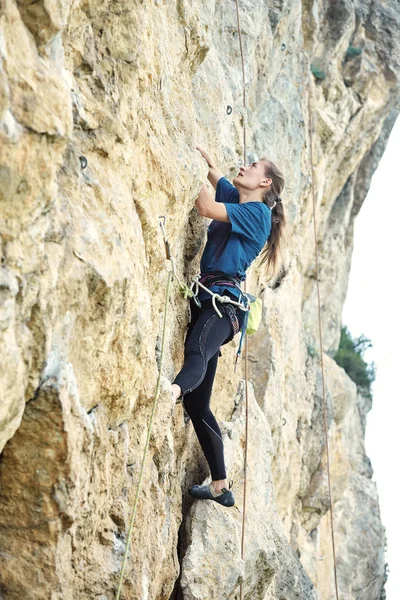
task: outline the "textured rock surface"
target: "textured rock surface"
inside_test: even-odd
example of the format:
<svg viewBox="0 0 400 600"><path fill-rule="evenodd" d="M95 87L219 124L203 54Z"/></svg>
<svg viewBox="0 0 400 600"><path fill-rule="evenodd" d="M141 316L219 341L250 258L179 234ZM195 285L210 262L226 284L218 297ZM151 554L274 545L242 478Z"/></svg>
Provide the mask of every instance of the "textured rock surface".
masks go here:
<svg viewBox="0 0 400 600"><path fill-rule="evenodd" d="M264 297L262 328L249 339L250 428L245 560L240 559L241 513L212 503L191 503L187 485L206 479L208 471L192 427L172 404L167 385L181 367L188 306L175 285L170 299L163 377L123 595L125 599L237 598L243 577L245 599L326 599L334 597L325 435L319 352L312 211L308 95L309 63L311 68L313 142L331 478L340 600L378 600L384 578L384 535L372 469L364 448L365 418L370 407L331 358L339 342L341 314L351 259L353 225L399 109L399 13L396 1L297 1L240 2L249 111L243 111L241 63L234 2L124 2L110 0L17 2L5 0L0 4L0 340L1 344L0 403L0 597L6 599L113 599L120 569L160 363L162 316L167 278L165 254L157 216L167 214L166 226L180 278L187 280L198 271L207 226L193 205L208 171L194 145L206 146L228 178L242 165L243 119L247 121L248 162L267 153L283 167L287 180L284 198L288 221L281 279L268 284L257 260L249 273L247 290ZM229 477L234 479L239 510L243 503L244 369L232 372L237 339L224 347L213 391L212 406L223 428Z"/></svg>

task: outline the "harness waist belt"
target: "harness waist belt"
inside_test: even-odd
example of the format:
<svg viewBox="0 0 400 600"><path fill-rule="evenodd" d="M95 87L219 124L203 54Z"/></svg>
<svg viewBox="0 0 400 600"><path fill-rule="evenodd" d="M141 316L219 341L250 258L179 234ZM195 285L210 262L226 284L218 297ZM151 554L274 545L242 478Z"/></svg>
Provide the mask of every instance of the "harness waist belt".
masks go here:
<svg viewBox="0 0 400 600"><path fill-rule="evenodd" d="M209 273L202 276L199 280L204 286L208 288L217 285L226 285L231 287L235 287L241 291L240 286L240 281L234 277L222 273L220 274L213 273Z"/></svg>

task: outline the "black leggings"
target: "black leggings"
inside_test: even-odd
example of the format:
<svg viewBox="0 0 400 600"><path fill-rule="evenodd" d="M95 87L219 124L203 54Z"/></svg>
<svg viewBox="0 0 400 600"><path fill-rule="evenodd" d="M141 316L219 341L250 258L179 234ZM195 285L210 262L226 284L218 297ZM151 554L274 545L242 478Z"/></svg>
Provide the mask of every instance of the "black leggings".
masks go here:
<svg viewBox="0 0 400 600"><path fill-rule="evenodd" d="M226 471L224 461L224 450L221 432L217 422L210 408L210 399L220 351L220 347L233 339L235 332L231 320L224 311L225 305L216 300L216 304L221 309L222 319L218 316L212 305L211 295L210 299L202 300L202 310L190 299L191 318L185 340L184 365L173 382L181 387L184 407L191 419L201 446L210 468L212 480L221 480L226 479ZM235 307L241 330L245 312ZM230 293L224 290L223 294L238 299Z"/></svg>

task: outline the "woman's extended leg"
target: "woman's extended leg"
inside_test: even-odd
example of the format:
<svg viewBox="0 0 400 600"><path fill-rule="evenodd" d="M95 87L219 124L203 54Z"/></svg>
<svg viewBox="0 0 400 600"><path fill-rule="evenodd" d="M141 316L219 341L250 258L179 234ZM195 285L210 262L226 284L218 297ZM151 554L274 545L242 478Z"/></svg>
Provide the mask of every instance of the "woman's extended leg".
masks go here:
<svg viewBox="0 0 400 600"><path fill-rule="evenodd" d="M185 343L185 359L183 367L173 382L181 388L184 399L184 406L192 421L201 446L209 465L214 485L214 491L219 492L226 484L226 473L224 461L223 444L220 428L210 408L210 399L218 361L219 347L233 337L232 326L225 313L221 319L213 309L209 308L196 316L196 322L191 321Z"/></svg>
<svg viewBox="0 0 400 600"><path fill-rule="evenodd" d="M221 431L217 422L210 408L210 401L218 360L218 350L213 357L209 360L206 374L201 384L195 389L185 395L183 401L185 408L191 419L201 446L209 466L213 482L222 481L226 481L226 471L224 461L224 450Z"/></svg>

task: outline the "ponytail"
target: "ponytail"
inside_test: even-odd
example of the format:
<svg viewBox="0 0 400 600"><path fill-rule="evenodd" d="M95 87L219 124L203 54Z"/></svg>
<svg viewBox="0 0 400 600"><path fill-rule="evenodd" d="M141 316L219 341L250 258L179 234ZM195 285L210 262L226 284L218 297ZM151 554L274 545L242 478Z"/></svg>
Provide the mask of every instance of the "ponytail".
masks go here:
<svg viewBox="0 0 400 600"><path fill-rule="evenodd" d="M276 271L282 233L286 223L286 219L280 194L284 188L285 180L283 172L272 162L267 157L263 157L259 160L265 162L265 176L272 179L272 183L266 192L264 193L263 202L271 208L271 230L260 266L266 262L267 268L267 273L271 273L270 279L274 276Z"/></svg>

